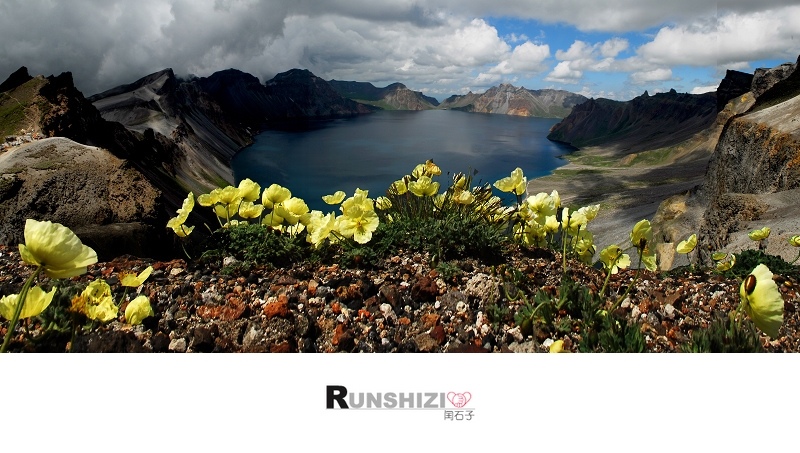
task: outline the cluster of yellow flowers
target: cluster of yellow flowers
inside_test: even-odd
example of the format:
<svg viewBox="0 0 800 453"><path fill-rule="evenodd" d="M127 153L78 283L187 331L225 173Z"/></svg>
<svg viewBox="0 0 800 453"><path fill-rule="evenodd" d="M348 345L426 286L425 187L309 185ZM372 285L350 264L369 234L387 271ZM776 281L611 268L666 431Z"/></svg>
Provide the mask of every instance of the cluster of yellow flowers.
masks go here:
<svg viewBox="0 0 800 453"><path fill-rule="evenodd" d="M549 194L543 192L529 196L521 202L512 218L514 237L528 245L543 247L553 243L555 236L560 232L565 252L572 253L581 261L588 264L592 262L596 250L593 235L587 228L588 224L598 215L600 205L591 205L572 210L566 207L561 208L561 200L558 192L554 190ZM509 192L517 195L518 200L522 200L522 195L526 194L527 180L524 176L522 169L516 168L509 176L495 182L494 186L504 192Z"/></svg>
<svg viewBox="0 0 800 453"><path fill-rule="evenodd" d="M341 191L322 197L323 201L332 205L340 204L341 214L337 216L334 212L326 214L318 210L311 211L305 201L298 197L293 197L289 189L274 183L262 191L259 184L249 179L245 179L236 187L230 186L214 189L210 193L199 195L196 200L199 205L211 208L216 215L222 228L230 228L242 224L257 222L267 227L295 236L307 229L307 241L319 247L326 239L337 241L343 238L352 238L357 242L362 244L369 241L379 222L375 209L375 201L368 197L368 191L357 189L353 196L345 200L345 193ZM172 229L179 237L186 237L194 227L187 227L185 223L194 205L194 195L189 193L177 215L168 222L167 227Z"/></svg>
<svg viewBox="0 0 800 453"><path fill-rule="evenodd" d="M37 267L26 281L20 293L5 296L0 299L0 315L12 321L0 351L4 352L9 344L18 320L37 316L50 306L58 288L54 285L48 293L39 286L31 286L41 271L54 280L75 277L87 272L88 266L97 262L96 252L91 248L83 244L80 240L69 228L57 223L27 219L24 230L25 244L20 244L19 249L22 260L26 263ZM106 322L116 318L119 309L114 305L110 288L104 280L98 279L89 284L81 294L73 299L72 310L85 315L90 319ZM131 324L139 324L145 317L154 315L147 296L139 296L128 304L125 313L125 320ZM121 279L123 286L140 286L153 269L149 268L137 276L125 276Z"/></svg>

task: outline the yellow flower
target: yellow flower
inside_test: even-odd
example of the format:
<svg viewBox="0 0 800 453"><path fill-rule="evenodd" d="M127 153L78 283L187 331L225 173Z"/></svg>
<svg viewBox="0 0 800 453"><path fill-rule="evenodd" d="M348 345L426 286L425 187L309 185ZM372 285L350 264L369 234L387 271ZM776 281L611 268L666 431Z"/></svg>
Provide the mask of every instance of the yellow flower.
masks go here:
<svg viewBox="0 0 800 453"><path fill-rule="evenodd" d="M118 313L118 307L114 305L110 287L104 280L100 279L91 282L83 292L72 300L73 311L77 311L86 315L89 319L107 322L116 318Z"/></svg>
<svg viewBox="0 0 800 453"><path fill-rule="evenodd" d="M313 211L310 217L308 228L309 233L306 238L307 242L312 243L315 247L319 247L329 236L335 227L336 223L336 216L332 212L326 215L322 215L321 211Z"/></svg>
<svg viewBox="0 0 800 453"><path fill-rule="evenodd" d="M579 229L583 229L586 225L588 221L583 213L577 211L569 212L569 208L563 208L561 225L563 230L567 231L569 234L574 235L578 233Z"/></svg>
<svg viewBox="0 0 800 453"><path fill-rule="evenodd" d="M24 305L20 314L19 318L28 318L36 316L42 313L51 303L56 291L54 286L50 292L46 292L38 286L34 286L28 291ZM19 294L12 294L0 298L0 315L9 320L11 320L18 304Z"/></svg>
<svg viewBox="0 0 800 453"><path fill-rule="evenodd" d="M418 180L414 181L408 183L408 190L418 197L429 196L433 196L437 194L440 186L440 182L433 182L429 176L422 175Z"/></svg>
<svg viewBox="0 0 800 453"><path fill-rule="evenodd" d="M557 191L553 190L550 195L551 200L554 208L554 210L557 210L561 206L561 202L560 197Z"/></svg>
<svg viewBox="0 0 800 453"><path fill-rule="evenodd" d="M592 205L584 207L578 208L578 213L582 214L586 218L587 222L592 221L597 215L599 211L600 205L596 204L597 205Z"/></svg>
<svg viewBox="0 0 800 453"><path fill-rule="evenodd" d="M462 173L460 173L456 175L455 174L454 179L453 188L458 191L466 189L467 179Z"/></svg>
<svg viewBox="0 0 800 453"><path fill-rule="evenodd" d="M260 204L255 204L250 201L244 201L239 205L238 214L239 216L246 219L252 219L260 217L263 214L264 206Z"/></svg>
<svg viewBox="0 0 800 453"><path fill-rule="evenodd" d="M596 248L593 243L593 234L587 230L581 230L579 234L579 239L575 245L575 250L578 254L578 258L585 264L591 264L592 259L596 250Z"/></svg>
<svg viewBox="0 0 800 453"><path fill-rule="evenodd" d="M697 244L697 235L693 233L690 237L683 241L682 241L677 245L676 252L682 254L687 254L694 250Z"/></svg>
<svg viewBox="0 0 800 453"><path fill-rule="evenodd" d="M545 221L543 225L547 233L556 233L559 229L560 225L557 219L556 215L550 215L545 217Z"/></svg>
<svg viewBox="0 0 800 453"><path fill-rule="evenodd" d="M728 257L728 254L724 252L716 252L712 253L711 258L714 261L720 261Z"/></svg>
<svg viewBox="0 0 800 453"><path fill-rule="evenodd" d="M41 222L31 219L27 219L24 231L25 243L19 245L20 255L25 263L33 265L42 266L46 274L51 278L67 278L77 276L87 272L87 266L97 262L96 252L91 248L82 244L79 238L68 228L60 224L47 221Z"/></svg>
<svg viewBox="0 0 800 453"><path fill-rule="evenodd" d="M771 231L769 227L763 227L763 228L756 230L751 231L748 235L751 240L755 241L759 241L765 239L769 237Z"/></svg>
<svg viewBox="0 0 800 453"><path fill-rule="evenodd" d="M276 184L272 184L266 189L264 191L262 195L262 204L268 209L273 209L274 205L281 203L287 200L291 197L291 193L288 189Z"/></svg>
<svg viewBox="0 0 800 453"><path fill-rule="evenodd" d="M606 270L612 274L617 274L619 270L628 268L631 264L630 256L628 254L624 254L619 246L615 245L611 245L600 251L600 260L603 264Z"/></svg>
<svg viewBox="0 0 800 453"><path fill-rule="evenodd" d="M302 199L295 197L291 197L275 207L275 214L280 217L281 217L290 225L296 225L300 220L301 216L302 216L310 211L306 203Z"/></svg>
<svg viewBox="0 0 800 453"><path fill-rule="evenodd" d="M549 353L561 353L566 352L564 349L564 341L562 340L556 340L550 345L549 349Z"/></svg>
<svg viewBox="0 0 800 453"><path fill-rule="evenodd" d="M527 181L523 174L522 169L518 167L513 171L509 177L502 178L494 183L495 187L503 192L512 192L517 195L521 195L525 194L526 190Z"/></svg>
<svg viewBox="0 0 800 453"><path fill-rule="evenodd" d="M177 216L170 219L167 224L167 227L172 229L178 237L184 237L191 233L194 228L193 226L189 227L184 225L188 217L194 206L194 196L192 192L189 192L186 199L184 200L181 208L176 211Z"/></svg>
<svg viewBox="0 0 800 453"><path fill-rule="evenodd" d="M471 191L466 190L462 190L454 197L454 201L458 204L468 205L474 202L475 198Z"/></svg>
<svg viewBox="0 0 800 453"><path fill-rule="evenodd" d="M783 314L784 302L771 272L766 265L760 264L745 278L740 287L740 297L744 309L758 328L772 338L777 338L783 321Z"/></svg>
<svg viewBox="0 0 800 453"><path fill-rule="evenodd" d="M401 179L392 183L389 189L390 193L398 195L402 195L406 193L408 189L405 179Z"/></svg>
<svg viewBox="0 0 800 453"><path fill-rule="evenodd" d="M736 261L736 255L730 255L726 254L722 258L714 260L718 262L715 267L717 271L724 272L731 269L735 265ZM727 257L727 260L722 260ZM712 260L714 257L712 254Z"/></svg>
<svg viewBox="0 0 800 453"><path fill-rule="evenodd" d="M800 236L796 235L791 237L788 239L789 244L794 247L800 247Z"/></svg>
<svg viewBox="0 0 800 453"><path fill-rule="evenodd" d="M259 197L260 193L260 185L253 181L247 178L239 182L238 189L238 197L242 199L247 202L252 202L256 201Z"/></svg>
<svg viewBox="0 0 800 453"><path fill-rule="evenodd" d="M425 166L425 174L429 176L436 176L441 175L442 172L439 166L434 163L434 162L430 159L426 161Z"/></svg>
<svg viewBox="0 0 800 453"><path fill-rule="evenodd" d="M135 274L123 274L120 279L122 286L135 288L140 286L151 274L153 270L153 266L149 266L141 272L138 276Z"/></svg>
<svg viewBox="0 0 800 453"><path fill-rule="evenodd" d="M380 210L386 210L392 207L392 204L390 200L386 197L381 196L376 199L375 203L375 207Z"/></svg>
<svg viewBox="0 0 800 453"><path fill-rule="evenodd" d="M132 325L140 324L146 318L155 315L147 296L141 295L131 301L127 306L124 314L126 322Z"/></svg>
<svg viewBox="0 0 800 453"><path fill-rule="evenodd" d="M355 206L345 214L337 218L336 225L336 230L344 237L353 237L357 243L364 244L370 241L373 233L377 228L379 224L379 219L376 213L372 210L364 210L359 206Z"/></svg>
<svg viewBox="0 0 800 453"><path fill-rule="evenodd" d="M350 210L356 207L362 210L374 210L374 204L372 199L368 198L368 192L360 189L356 189L355 194L340 204L340 209L346 216Z"/></svg>
<svg viewBox="0 0 800 453"><path fill-rule="evenodd" d="M220 202L219 199L219 195L222 190L218 188L213 190L207 194L202 194L197 197L197 203L204 207L209 207L216 204Z"/></svg>
<svg viewBox="0 0 800 453"><path fill-rule="evenodd" d="M345 192L340 190L331 195L326 195L321 198L326 204L333 205L340 204L344 199L346 195Z"/></svg>
<svg viewBox="0 0 800 453"><path fill-rule="evenodd" d="M239 189L232 186L228 186L220 190L219 195L219 203L226 205L238 205L242 200Z"/></svg>
<svg viewBox="0 0 800 453"><path fill-rule="evenodd" d="M653 242L653 234L651 225L649 221L645 219L640 221L635 225L630 234L630 240L633 246L643 251L647 249Z"/></svg>
<svg viewBox="0 0 800 453"><path fill-rule="evenodd" d="M548 216L553 216L557 213L557 208L553 197L543 192L530 196L525 200L525 204L531 211L537 222L541 224L544 224Z"/></svg>
<svg viewBox="0 0 800 453"><path fill-rule="evenodd" d="M226 220L236 215L238 211L238 204L216 204L213 208L214 213L220 218Z"/></svg>

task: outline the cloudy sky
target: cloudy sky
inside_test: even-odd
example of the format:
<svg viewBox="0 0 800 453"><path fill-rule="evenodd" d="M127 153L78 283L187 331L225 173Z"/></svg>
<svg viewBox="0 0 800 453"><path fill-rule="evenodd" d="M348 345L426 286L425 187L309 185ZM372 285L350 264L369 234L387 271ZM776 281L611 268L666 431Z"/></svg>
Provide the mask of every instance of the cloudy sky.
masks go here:
<svg viewBox="0 0 800 453"><path fill-rule="evenodd" d="M627 100L647 90L651 93L673 89L683 92L713 91L728 68L751 72L756 68L796 61L800 50L800 5L798 0L270 0L1 0L0 5L0 80L24 64L32 74L48 75L71 71L80 90L90 95L171 66L178 75L206 75L231 67L252 73L264 81L290 68L306 68L322 78L371 82L380 87L398 81L437 98L473 91L477 93L504 82L532 89L559 88L590 96Z"/></svg>

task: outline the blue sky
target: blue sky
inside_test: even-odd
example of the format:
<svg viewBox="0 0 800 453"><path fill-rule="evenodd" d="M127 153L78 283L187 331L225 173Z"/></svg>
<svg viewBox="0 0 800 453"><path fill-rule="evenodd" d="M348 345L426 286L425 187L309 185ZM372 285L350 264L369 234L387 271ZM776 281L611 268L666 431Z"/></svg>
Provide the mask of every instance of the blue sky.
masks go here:
<svg viewBox="0 0 800 453"><path fill-rule="evenodd" d="M549 88L564 89L589 96L628 100L647 90L652 93L674 89L685 93L713 90L729 68L750 72L756 68L796 61L800 50L800 4L795 0L468 0L170 0L72 0L66 3L43 0L3 0L0 4L0 78L25 64L33 74L55 74L71 70L78 87L88 96L171 66L178 75L207 76L222 69L237 68L255 75L263 81L292 68L306 68L324 79L355 80L384 86L396 81L440 99L456 93L481 92L501 82L532 89Z"/></svg>
<svg viewBox="0 0 800 453"><path fill-rule="evenodd" d="M522 72L513 74L502 81L529 88L557 88L580 93L594 97L606 97L626 100L647 90L652 93L673 90L698 93L715 89L728 68L752 73L757 67L773 67L787 61L780 58L763 58L731 63L728 67L713 61L704 63L671 65L646 71L638 77L630 65L621 64L607 69L591 69L604 59L595 47L612 41L618 43L619 52L613 56L617 62L635 59L639 48L652 41L662 27L653 27L629 32L582 31L571 25L563 23L550 24L528 19L519 19L511 17L487 17L486 22L497 29L499 37L512 46L528 41L538 45L548 45L550 52L548 59L553 70L536 74ZM571 48L595 61L584 64L590 68L583 70L580 77L561 77L553 72L561 62L562 68L571 66L562 62L570 60L562 54L563 59L557 57L557 52L568 52ZM575 46L577 41L585 44ZM799 47L794 53L800 52Z"/></svg>

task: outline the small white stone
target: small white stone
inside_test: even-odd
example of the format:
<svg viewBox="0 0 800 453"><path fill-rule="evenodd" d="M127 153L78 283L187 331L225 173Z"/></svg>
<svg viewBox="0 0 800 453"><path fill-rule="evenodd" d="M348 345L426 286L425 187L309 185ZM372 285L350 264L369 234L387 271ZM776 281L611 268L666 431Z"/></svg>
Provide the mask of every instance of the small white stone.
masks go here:
<svg viewBox="0 0 800 453"><path fill-rule="evenodd" d="M179 275L184 272L184 269L179 267L177 267L170 270L170 276L174 276L172 277Z"/></svg>
<svg viewBox="0 0 800 453"><path fill-rule="evenodd" d="M627 297L621 302L620 307L623 308L627 308L631 306L631 301L629 297Z"/></svg>
<svg viewBox="0 0 800 453"><path fill-rule="evenodd" d="M187 343L185 338L177 338L170 341L168 348L170 351L182 353L187 351Z"/></svg>
<svg viewBox="0 0 800 453"><path fill-rule="evenodd" d="M542 344L543 347L549 349L549 348L555 341L551 338L547 338Z"/></svg>
<svg viewBox="0 0 800 453"><path fill-rule="evenodd" d="M523 341L524 337L521 332L521 330L519 326L517 326L512 329L508 329L507 333L512 336L516 342L520 343Z"/></svg>
<svg viewBox="0 0 800 453"><path fill-rule="evenodd" d="M664 313L666 317L670 319L674 319L675 315L675 307L670 304L666 304L664 307Z"/></svg>
<svg viewBox="0 0 800 453"><path fill-rule="evenodd" d="M638 318L641 314L641 313L640 309L636 306L634 306L631 311L631 318L634 319Z"/></svg>
<svg viewBox="0 0 800 453"><path fill-rule="evenodd" d="M438 300L437 300L434 305L434 308L438 310L441 306L441 302Z"/></svg>
<svg viewBox="0 0 800 453"><path fill-rule="evenodd" d="M456 306L456 311L459 313L465 313L467 309L467 305L462 301L459 301Z"/></svg>

